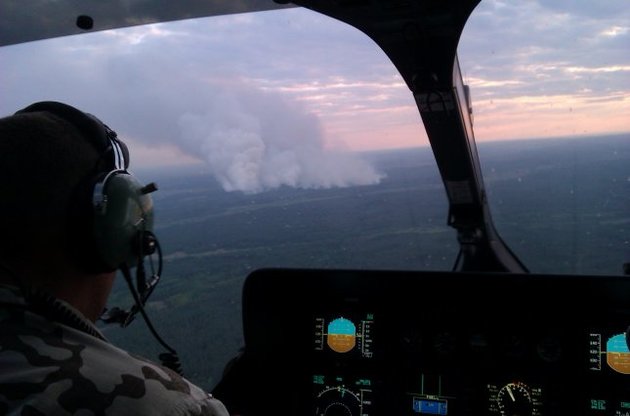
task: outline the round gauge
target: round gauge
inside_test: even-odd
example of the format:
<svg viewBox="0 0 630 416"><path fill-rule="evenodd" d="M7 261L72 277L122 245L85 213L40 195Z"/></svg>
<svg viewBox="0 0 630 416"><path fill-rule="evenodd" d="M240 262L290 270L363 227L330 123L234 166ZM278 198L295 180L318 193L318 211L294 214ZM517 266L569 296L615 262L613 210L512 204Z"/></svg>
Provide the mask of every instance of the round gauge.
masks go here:
<svg viewBox="0 0 630 416"><path fill-rule="evenodd" d="M507 416L531 416L533 413L533 407L532 400L528 386L520 382L515 382L507 384L500 389L496 397L498 407L502 415Z"/></svg>
<svg viewBox="0 0 630 416"><path fill-rule="evenodd" d="M362 414L361 407L361 399L353 392L343 387L332 387L324 390L319 393L316 398L316 407L315 416L359 416Z"/></svg>

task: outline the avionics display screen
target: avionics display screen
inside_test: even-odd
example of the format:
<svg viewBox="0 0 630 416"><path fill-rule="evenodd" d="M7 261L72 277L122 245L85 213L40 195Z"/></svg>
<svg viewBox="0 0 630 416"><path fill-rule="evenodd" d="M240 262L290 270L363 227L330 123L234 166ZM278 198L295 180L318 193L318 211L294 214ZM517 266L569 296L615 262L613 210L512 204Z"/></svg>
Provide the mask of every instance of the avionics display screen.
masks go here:
<svg viewBox="0 0 630 416"><path fill-rule="evenodd" d="M329 351L336 354L368 359L373 357L373 336L374 314L370 313L361 314L353 313L328 313L314 317L313 343L315 351Z"/></svg>
<svg viewBox="0 0 630 416"><path fill-rule="evenodd" d="M248 301L245 318L246 338L257 369L272 381L252 392L261 403L280 385L287 386L293 408L281 414L318 416L347 415L365 416L480 415L494 416L511 415L543 416L550 415L630 416L630 352L626 338L626 329L630 323L630 282L627 278L453 273L331 270L273 270L260 270L248 278L245 297ZM284 348L288 328L295 345L290 349ZM302 295L293 297L280 296L288 291ZM418 297L418 293L447 295ZM567 287L571 287L572 296L566 296Z"/></svg>

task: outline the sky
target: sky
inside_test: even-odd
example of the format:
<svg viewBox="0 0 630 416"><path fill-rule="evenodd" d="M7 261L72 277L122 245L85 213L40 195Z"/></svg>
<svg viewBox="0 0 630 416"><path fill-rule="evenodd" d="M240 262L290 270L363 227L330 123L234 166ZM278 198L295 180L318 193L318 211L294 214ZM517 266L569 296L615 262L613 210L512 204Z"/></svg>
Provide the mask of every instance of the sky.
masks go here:
<svg viewBox="0 0 630 416"><path fill-rule="evenodd" d="M388 58L370 39L352 27L304 9L295 9L223 16L144 26L27 43L0 48L0 115L7 115L35 101L52 99L66 102L99 116L128 142L140 165L170 165L204 160L226 190L258 191L283 185L311 187L377 183L383 176L361 159L349 155L347 150L370 150L424 146L428 143L414 99ZM460 40L459 57L465 83L471 86L476 141L587 135L630 131L630 11L626 0L595 2L586 0L540 1L482 1L470 19Z"/></svg>

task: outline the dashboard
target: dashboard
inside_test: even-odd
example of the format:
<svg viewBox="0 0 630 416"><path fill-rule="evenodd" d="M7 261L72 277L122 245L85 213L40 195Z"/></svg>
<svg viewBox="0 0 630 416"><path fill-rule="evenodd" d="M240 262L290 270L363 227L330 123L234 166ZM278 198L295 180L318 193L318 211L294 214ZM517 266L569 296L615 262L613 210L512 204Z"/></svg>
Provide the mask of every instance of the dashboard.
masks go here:
<svg viewBox="0 0 630 416"><path fill-rule="evenodd" d="M626 333L630 326L630 277L556 276L470 273L265 269L250 274L244 286L243 311L245 341L237 403L225 403L238 408L237 414L313 415L318 416L441 415L507 415L516 416L562 415L601 415L630 416L630 352Z"/></svg>

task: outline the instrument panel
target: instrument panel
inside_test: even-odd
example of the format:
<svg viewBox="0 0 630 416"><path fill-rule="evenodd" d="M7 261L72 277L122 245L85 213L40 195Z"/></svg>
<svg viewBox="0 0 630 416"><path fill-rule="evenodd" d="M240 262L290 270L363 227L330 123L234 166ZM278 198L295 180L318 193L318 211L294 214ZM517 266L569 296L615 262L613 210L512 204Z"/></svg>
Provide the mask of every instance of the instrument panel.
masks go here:
<svg viewBox="0 0 630 416"><path fill-rule="evenodd" d="M243 415L252 414L335 416L504 415L514 416L575 415L630 416L630 350L626 333L630 325L630 277L605 277L369 271L265 269L254 272L246 281L243 302L247 382L241 386L248 399L235 405ZM272 411L261 404L270 402L270 398L282 404Z"/></svg>

